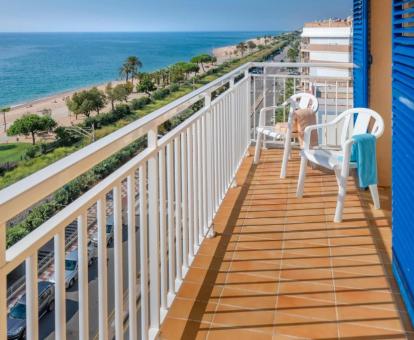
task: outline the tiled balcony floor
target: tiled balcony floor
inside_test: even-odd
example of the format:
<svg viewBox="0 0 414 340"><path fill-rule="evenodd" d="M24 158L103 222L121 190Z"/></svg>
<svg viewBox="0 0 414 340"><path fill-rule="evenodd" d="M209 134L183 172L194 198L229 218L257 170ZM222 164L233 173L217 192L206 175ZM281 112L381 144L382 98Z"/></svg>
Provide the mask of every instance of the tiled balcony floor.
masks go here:
<svg viewBox="0 0 414 340"><path fill-rule="evenodd" d="M262 154L262 162L256 167L252 165L252 157L247 157L238 174L238 186L229 192L215 221L215 226L218 236L203 243L162 326L161 339L324 339L395 339L414 338L408 319L391 271L391 228L389 203L386 192L381 192L383 211L373 211L369 194L357 190L354 181L350 179L343 224L332 223L336 201L337 187L334 175L309 169L303 199L296 199L295 194L299 160L296 153L289 165L289 177L284 180L279 179L281 150L268 150Z"/></svg>

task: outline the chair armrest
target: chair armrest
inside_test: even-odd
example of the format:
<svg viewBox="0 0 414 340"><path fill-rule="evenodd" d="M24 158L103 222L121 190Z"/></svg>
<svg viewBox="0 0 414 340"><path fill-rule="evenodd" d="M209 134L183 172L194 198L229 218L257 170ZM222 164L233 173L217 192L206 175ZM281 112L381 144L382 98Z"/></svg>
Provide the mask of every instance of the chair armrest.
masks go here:
<svg viewBox="0 0 414 340"><path fill-rule="evenodd" d="M311 125L305 128L304 135L304 148L305 150L309 150L310 145L310 141L311 133L312 131L317 129L332 126L337 125L340 121L344 119L344 118L345 117L340 115L330 122L321 124Z"/></svg>
<svg viewBox="0 0 414 340"><path fill-rule="evenodd" d="M258 127L264 127L265 125L266 119L266 115L269 110L274 110L281 107L282 106L268 106L270 107L266 107L260 110L259 120Z"/></svg>

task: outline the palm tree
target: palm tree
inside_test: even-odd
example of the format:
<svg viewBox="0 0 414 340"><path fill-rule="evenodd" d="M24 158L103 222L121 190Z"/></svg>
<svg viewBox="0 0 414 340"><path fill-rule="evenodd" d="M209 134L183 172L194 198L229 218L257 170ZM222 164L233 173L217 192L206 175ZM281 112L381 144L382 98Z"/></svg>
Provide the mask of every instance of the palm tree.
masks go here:
<svg viewBox="0 0 414 340"><path fill-rule="evenodd" d="M1 112L3 113L4 128L4 132L8 131L7 130L6 112L9 112L10 111L10 107L3 107L5 108L1 108L0 111Z"/></svg>
<svg viewBox="0 0 414 340"><path fill-rule="evenodd" d="M126 79L126 82L128 82L130 77L131 77L132 84L139 71L139 70L143 65L139 58L135 56L129 56L126 60L121 67L119 72L121 77Z"/></svg>
<svg viewBox="0 0 414 340"><path fill-rule="evenodd" d="M121 67L119 71L119 74L121 78L125 78L127 83L129 80L130 71L129 64L128 66L125 62Z"/></svg>
<svg viewBox="0 0 414 340"><path fill-rule="evenodd" d="M139 72L140 69L142 68L143 64L138 57L134 56L129 56L126 62L129 66L131 77L132 85L134 80L134 79Z"/></svg>
<svg viewBox="0 0 414 340"><path fill-rule="evenodd" d="M240 52L242 57L243 57L245 50L246 52L247 47L245 43L246 42L242 42L238 44L237 47L237 48Z"/></svg>

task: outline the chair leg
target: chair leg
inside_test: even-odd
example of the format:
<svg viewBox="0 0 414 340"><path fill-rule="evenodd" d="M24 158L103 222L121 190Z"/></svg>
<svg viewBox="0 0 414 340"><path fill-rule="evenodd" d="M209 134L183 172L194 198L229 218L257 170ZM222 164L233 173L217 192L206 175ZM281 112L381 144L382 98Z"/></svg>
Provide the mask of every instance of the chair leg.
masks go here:
<svg viewBox="0 0 414 340"><path fill-rule="evenodd" d="M304 183L305 181L307 164L308 162L306 157L302 156L301 158L300 171L298 182L296 197L300 198L303 196L304 188Z"/></svg>
<svg viewBox="0 0 414 340"><path fill-rule="evenodd" d="M290 138L285 138L284 154L283 155L282 165L280 177L282 179L286 178L287 172L288 161L289 161L291 150L291 143Z"/></svg>
<svg viewBox="0 0 414 340"><path fill-rule="evenodd" d="M348 167L346 167L342 169L340 177L338 181L339 185L338 197L337 198L337 203L334 220L335 223L339 223L342 222L343 216L343 212L346 194L347 186L347 179L349 174L349 170Z"/></svg>
<svg viewBox="0 0 414 340"><path fill-rule="evenodd" d="M260 159L261 151L263 140L263 135L262 133L258 133L257 136L255 151L254 162L254 164L258 164Z"/></svg>
<svg viewBox="0 0 414 340"><path fill-rule="evenodd" d="M380 209L380 201L379 197L378 188L376 184L374 185L370 185L369 187L372 197L374 204L375 209Z"/></svg>

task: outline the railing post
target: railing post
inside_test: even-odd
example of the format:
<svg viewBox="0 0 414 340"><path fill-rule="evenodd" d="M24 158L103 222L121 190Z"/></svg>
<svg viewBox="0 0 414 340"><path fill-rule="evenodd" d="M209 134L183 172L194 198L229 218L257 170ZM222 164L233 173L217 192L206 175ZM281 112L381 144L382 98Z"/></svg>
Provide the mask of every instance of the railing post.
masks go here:
<svg viewBox="0 0 414 340"><path fill-rule="evenodd" d="M213 220L213 207L214 207L212 191L213 183L213 175L212 177L213 169L213 159L212 154L213 150L212 145L213 141L212 132L212 123L211 98L211 94L209 91L205 96L205 106L209 109L206 113L206 145L207 151L206 149L207 163L206 161L207 169L207 187L206 185L207 193L207 202L205 202L207 205L207 214L206 218L208 231L207 238L213 238L215 235Z"/></svg>
<svg viewBox="0 0 414 340"><path fill-rule="evenodd" d="M88 264L89 260L88 255L88 244L87 217L86 212L82 212L77 221L78 227L78 261L79 265L78 280L79 302L79 339L84 340L88 339L89 335L89 312L88 303L89 299L88 288Z"/></svg>
<svg viewBox="0 0 414 340"><path fill-rule="evenodd" d="M5 270L4 272L4 267L6 263L6 222L0 222L0 340L7 340L7 276Z"/></svg>
<svg viewBox="0 0 414 340"><path fill-rule="evenodd" d="M158 177L159 173L158 164L158 157L156 152L148 161L148 199L149 231L149 244L150 282L150 339L155 338L159 330L160 322L160 265L159 242L159 208L158 196L159 192L158 185ZM153 128L148 133L148 149L157 149L158 133L157 128Z"/></svg>
<svg viewBox="0 0 414 340"><path fill-rule="evenodd" d="M246 141L242 140L242 144L244 147L244 142L248 143L251 139L251 135L250 128L252 123L251 120L251 114L250 114L252 110L252 91L251 80L251 76L249 72L249 69L245 69L245 76L248 80L247 81L247 83L246 106L245 111L247 113L245 119L247 120L245 124L246 124L245 129L246 137L245 135ZM249 156L249 152L247 149L247 156Z"/></svg>

